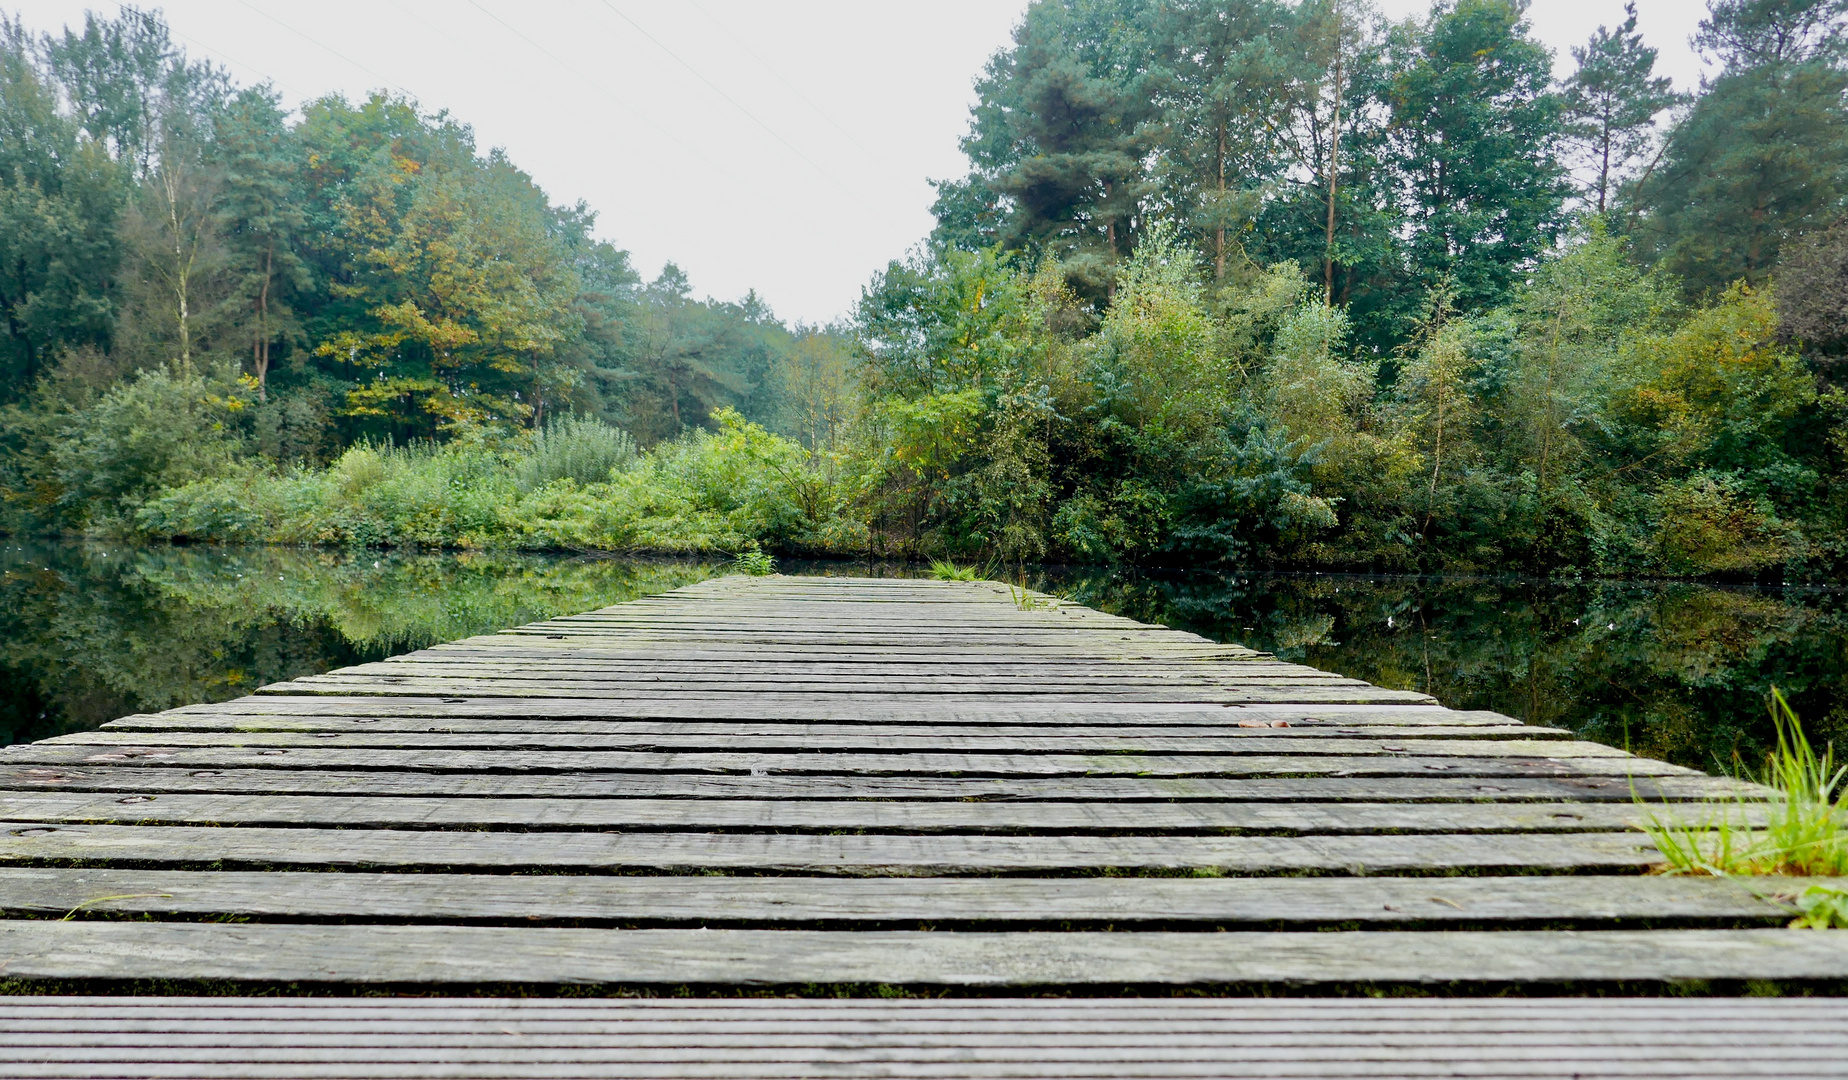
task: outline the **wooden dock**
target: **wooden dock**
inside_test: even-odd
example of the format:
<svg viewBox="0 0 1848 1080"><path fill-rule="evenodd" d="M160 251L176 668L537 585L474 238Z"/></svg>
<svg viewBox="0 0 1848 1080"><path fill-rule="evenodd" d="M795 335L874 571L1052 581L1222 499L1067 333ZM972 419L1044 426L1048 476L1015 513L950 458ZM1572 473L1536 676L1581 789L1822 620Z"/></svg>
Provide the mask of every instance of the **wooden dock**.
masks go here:
<svg viewBox="0 0 1848 1080"><path fill-rule="evenodd" d="M1786 988L1837 993L1848 981L1848 932L1787 930L1788 907L1733 881L1644 874L1660 857L1636 826L1642 799L1691 800L1730 792L1730 782L1488 713L1463 711L1202 638L987 584L860 578L731 578L274 686L242 699L139 716L0 753L0 970L13 993L308 992L911 995L891 1002L396 1003L374 1015L352 1001L0 1000L0 1074L69 1077L117 1060L115 1075L288 1075L307 1047L375 1047L314 1075L561 1075L595 1060L597 1075L1320 1076L1305 1061L1345 1061L1341 1075L1392 1075L1422 1047L1469 1076L1606 1075L1594 1068L1546 1070L1595 1044L1628 1075L1848 1075L1848 1008L1833 1000L1687 1007L1641 1002L1262 1003L1234 1000L1253 993L1622 994ZM1725 1014L1788 1033L1789 1059L1724 1053ZM586 1057L600 1030L681 1047L681 1056ZM516 1071L501 1033L530 1023L565 1040ZM1214 1072L1211 1061L1273 1059L1279 1071ZM459 1041L415 1042L426 1020ZM455 1071L410 1068L454 1051ZM861 1051L896 1071L853 1071ZM1277 1055L1234 1052L1247 1034ZM979 1045L1011 1048L979 1070ZM1058 1057L1047 1046L1114 1048Z"/></svg>

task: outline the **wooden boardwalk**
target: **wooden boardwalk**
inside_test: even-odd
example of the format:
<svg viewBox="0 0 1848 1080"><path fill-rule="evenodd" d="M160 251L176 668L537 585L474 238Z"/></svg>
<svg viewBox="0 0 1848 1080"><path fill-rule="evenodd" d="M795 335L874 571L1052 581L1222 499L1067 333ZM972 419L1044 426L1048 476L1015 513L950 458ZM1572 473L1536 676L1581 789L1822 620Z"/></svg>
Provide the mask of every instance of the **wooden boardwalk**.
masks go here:
<svg viewBox="0 0 1848 1080"><path fill-rule="evenodd" d="M1729 991L1768 983L1835 993L1848 981L1848 932L1789 931L1786 907L1730 880L1660 877L1633 798L1688 800L1729 792L1729 782L1487 713L1462 711L1194 636L984 584L854 578L732 578L270 687L238 700L141 716L0 753L0 969L14 993L358 989L471 994L592 986L606 992L723 994L758 988L813 993L1168 995L1426 990L1443 994ZM238 1003L22 998L0 1003L0 1075L70 1076L116 1059L122 1074L290 1075L307 1047L375 1047L315 1075L557 1075L594 1061L597 1075L1252 1076L1393 1073L1423 1048L1467 1075L1606 1075L1548 1068L1593 1045L1625 1075L1848 1075L1841 1002L1753 1004L1750 1022L1788 1033L1789 1055L1751 1062L1711 1047L1730 1038L1719 1001L1670 1021L1664 1003L1403 1003L1371 1012L1365 1002L1002 1001L958 1002L583 1004L399 1003L367 1029L352 1002ZM530 1021L562 1039L515 1071L418 1071L420 1032L459 1031L453 1049L490 1047ZM616 1071L596 1031L663 1037L661 1023L734 1056L626 1057L639 1071ZM1013 1048L985 1072L969 1064L980 1040ZM854 1053L892 1064L893 1072L856 1071ZM1239 1058L1236 1033L1276 1050ZM1521 1068L1486 1070L1501 1045ZM766 1023L795 1041L752 1036Z"/></svg>

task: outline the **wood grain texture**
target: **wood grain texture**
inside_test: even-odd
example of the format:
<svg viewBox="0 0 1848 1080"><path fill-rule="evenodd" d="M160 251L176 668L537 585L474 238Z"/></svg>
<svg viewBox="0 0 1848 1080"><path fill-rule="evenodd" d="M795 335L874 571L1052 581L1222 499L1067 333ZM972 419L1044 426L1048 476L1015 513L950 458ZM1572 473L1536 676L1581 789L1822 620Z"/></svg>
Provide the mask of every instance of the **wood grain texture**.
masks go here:
<svg viewBox="0 0 1848 1080"><path fill-rule="evenodd" d="M1448 710L1416 689L1380 688L1252 651L1042 598L1026 609L993 584L841 578L725 578L588 614L558 618L269 687L241 699L140 716L0 753L0 968L22 979L176 979L350 984L909 985L951 987L1649 984L1701 979L1848 980L1843 935L1789 931L1787 894L1728 882L1639 875L1661 859L1638 826L1672 803L1741 795L1751 816L1762 791L1486 712ZM1142 1038L1131 1024L1101 1043L1138 1053L1014 1054L1023 1076L1132 1060L1206 1068L1184 1040ZM236 1052L266 1045L190 1042L171 1032L208 1066L286 1067L280 1059ZM566 1041L521 1067L648 1065ZM361 1061L368 1049L346 1036L315 1044L328 1068ZM728 1075L710 1054L673 1060L671 1075ZM109 1045L150 1067L169 1060L120 1038ZM377 1062L416 1075L415 1046ZM952 1062L921 1044L917 1076Z"/></svg>
<svg viewBox="0 0 1848 1080"><path fill-rule="evenodd" d="M1367 835L1363 836L1060 836L606 832L529 833L437 830L216 828L65 825L19 822L0 828L0 862L105 860L145 863L308 865L564 870L662 870L910 875L1121 870L1262 873L1315 871L1360 873L1504 869L1641 869L1663 861L1652 843L1637 833Z"/></svg>
<svg viewBox="0 0 1848 1080"><path fill-rule="evenodd" d="M992 932L740 930L610 930L560 927L324 925L14 920L0 923L0 962L13 977L224 980L370 984L462 984L480 982L653 985L712 984L777 986L841 983L983 987L1383 983L1427 986L1755 979L1838 980L1848 976L1848 933L1793 930L1238 932Z"/></svg>
<svg viewBox="0 0 1848 1080"><path fill-rule="evenodd" d="M1255 832L1325 834L1370 834L1382 832L1568 832L1630 830L1647 820L1648 809L1627 803L1555 802L1528 803L1296 802L1059 802L721 799L491 798L175 794L122 796L58 791L0 794L0 821L117 824L282 825L325 827L494 827L542 830L699 828L732 830L921 832L1176 833ZM1739 811L1755 823L1762 820L1762 809L1753 805Z"/></svg>
<svg viewBox="0 0 1848 1080"><path fill-rule="evenodd" d="M1055 929L1066 923L1135 927L1156 924L1260 925L1525 924L1538 922L1595 925L1619 920L1663 923L1746 922L1780 926L1791 919L1789 899L1808 885L1803 879L1762 882L1660 875L1405 877L1079 877L845 878L821 882L801 877L498 875L435 873L196 872L85 867L0 867L0 893L14 913L91 918L117 914L274 919L365 918L388 921L597 921L610 923L798 926L812 924L1038 925Z"/></svg>

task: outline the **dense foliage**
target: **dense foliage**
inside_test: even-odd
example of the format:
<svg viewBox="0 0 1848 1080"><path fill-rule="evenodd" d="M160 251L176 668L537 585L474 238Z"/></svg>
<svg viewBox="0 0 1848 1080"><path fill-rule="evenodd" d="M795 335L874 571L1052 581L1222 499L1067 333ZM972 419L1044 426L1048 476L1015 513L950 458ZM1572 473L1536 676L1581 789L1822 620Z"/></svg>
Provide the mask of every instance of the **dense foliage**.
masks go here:
<svg viewBox="0 0 1848 1080"><path fill-rule="evenodd" d="M5 483L13 525L121 528L150 493L200 478L321 466L355 445L507 436L571 414L616 423L647 445L707 423L725 406L798 430L803 362L842 351L828 336L782 326L755 296L734 304L693 300L684 274L670 264L653 283L640 281L624 252L593 238L594 215L584 206L558 206L499 152L479 154L469 128L396 97L315 100L291 117L268 87L236 88L220 70L185 60L158 15L126 8L119 17L36 39L15 21L0 25L0 405L7 406Z"/></svg>
<svg viewBox="0 0 1848 1080"><path fill-rule="evenodd" d="M364 544L921 554L980 559L1752 576L1829 574L1848 556L1847 431L1840 361L1847 340L1848 0L1713 0L1698 39L1718 73L1685 99L1657 74L1632 10L1577 49L1563 81L1514 0L1439 0L1426 16L1393 24L1358 0L1037 0L979 81L963 178L940 182L932 240L876 276L844 326L787 329L759 301L697 301L673 267L644 284L581 207L558 207L499 153L479 154L465 126L396 98L315 101L290 117L265 88L240 89L171 48L159 19L134 11L41 40L8 23L0 72L0 255L4 490L14 526L195 539Z"/></svg>

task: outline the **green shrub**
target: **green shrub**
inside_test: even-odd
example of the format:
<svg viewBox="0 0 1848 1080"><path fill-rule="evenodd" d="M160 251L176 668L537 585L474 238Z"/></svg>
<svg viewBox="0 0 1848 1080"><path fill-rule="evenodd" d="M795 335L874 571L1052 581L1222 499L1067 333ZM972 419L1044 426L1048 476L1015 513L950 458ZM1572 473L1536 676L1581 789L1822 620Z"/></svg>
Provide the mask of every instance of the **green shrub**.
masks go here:
<svg viewBox="0 0 1848 1080"><path fill-rule="evenodd" d="M636 443L627 433L595 418L569 416L555 420L544 429L533 434L530 450L514 463L514 479L523 491L531 491L558 480L568 478L581 485L609 482L612 472L631 466L637 458Z"/></svg>
<svg viewBox="0 0 1848 1080"><path fill-rule="evenodd" d="M776 564L774 559L763 551L758 543L754 541L735 556L729 567L730 572L750 576L768 576L776 573Z"/></svg>
<svg viewBox="0 0 1848 1080"><path fill-rule="evenodd" d="M190 366L146 370L110 389L93 405L70 417L52 451L52 471L62 488L61 501L81 518L108 516L119 510L131 511L156 491L238 471L242 438L240 424L248 405L235 378L207 375Z"/></svg>

